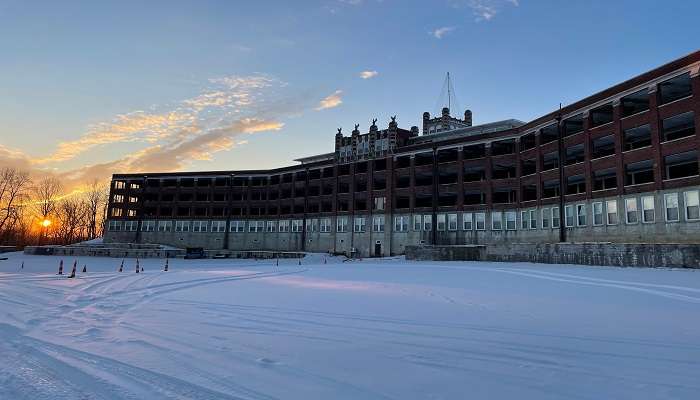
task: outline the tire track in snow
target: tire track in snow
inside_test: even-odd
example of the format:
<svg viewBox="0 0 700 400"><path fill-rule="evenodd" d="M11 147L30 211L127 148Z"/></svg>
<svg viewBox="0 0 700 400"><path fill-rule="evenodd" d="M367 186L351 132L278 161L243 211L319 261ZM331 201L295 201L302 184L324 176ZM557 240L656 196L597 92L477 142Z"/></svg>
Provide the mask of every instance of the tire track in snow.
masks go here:
<svg viewBox="0 0 700 400"><path fill-rule="evenodd" d="M671 292L647 288L622 281L613 281L595 278L580 278L573 275L563 276L558 276L547 273L535 272L531 270L524 271L522 270L500 269L494 269L493 271L534 278L582 285L604 287L614 288L638 292L696 304L700 304L700 297L695 297L687 295ZM684 288L693 291L695 289L688 288Z"/></svg>

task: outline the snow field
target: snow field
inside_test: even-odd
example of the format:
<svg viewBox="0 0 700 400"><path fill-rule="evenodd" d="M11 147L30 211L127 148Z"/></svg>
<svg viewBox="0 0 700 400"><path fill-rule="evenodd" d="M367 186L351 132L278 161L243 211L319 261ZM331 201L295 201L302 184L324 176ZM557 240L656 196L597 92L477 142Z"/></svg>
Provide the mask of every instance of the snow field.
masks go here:
<svg viewBox="0 0 700 400"><path fill-rule="evenodd" d="M559 399L696 399L700 390L700 270L634 269L531 264L405 262L402 258L345 262L313 254L298 264L297 260L264 260L169 260L170 272L162 272L165 260L139 260L145 271L135 275L135 259L125 260L123 273L116 272L122 259L79 257L77 279L56 276L59 258L11 253L0 264L0 399ZM74 259L64 258L64 273L69 273ZM87 265L88 274L79 272Z"/></svg>

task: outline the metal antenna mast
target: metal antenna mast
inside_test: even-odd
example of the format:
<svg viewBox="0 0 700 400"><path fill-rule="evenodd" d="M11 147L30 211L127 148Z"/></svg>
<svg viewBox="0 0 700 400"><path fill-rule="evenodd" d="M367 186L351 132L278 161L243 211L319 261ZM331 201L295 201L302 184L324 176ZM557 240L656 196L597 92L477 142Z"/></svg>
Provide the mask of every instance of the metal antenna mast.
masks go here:
<svg viewBox="0 0 700 400"><path fill-rule="evenodd" d="M447 78L448 94L448 107L451 111L451 87L450 74L448 70L447 74Z"/></svg>

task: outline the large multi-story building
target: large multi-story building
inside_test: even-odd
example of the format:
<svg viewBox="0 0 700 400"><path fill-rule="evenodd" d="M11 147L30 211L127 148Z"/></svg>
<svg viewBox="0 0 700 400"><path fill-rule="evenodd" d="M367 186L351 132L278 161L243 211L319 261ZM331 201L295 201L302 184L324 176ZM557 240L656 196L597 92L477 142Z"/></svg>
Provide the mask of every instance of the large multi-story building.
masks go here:
<svg viewBox="0 0 700 400"><path fill-rule="evenodd" d="M218 249L331 251L364 256L402 254L408 244L485 244L508 241L526 243L569 241L681 243L700 242L699 163L700 138L695 128L700 122L700 50L529 122L509 120L473 126L469 109L462 120L451 116L448 108L436 119L424 113L422 136L417 127L400 130L394 116L386 129L379 130L375 119L365 135L357 125L350 136L335 134L335 152L299 159L297 165L269 170L228 171L113 175L105 241L160 243L176 246Z"/></svg>

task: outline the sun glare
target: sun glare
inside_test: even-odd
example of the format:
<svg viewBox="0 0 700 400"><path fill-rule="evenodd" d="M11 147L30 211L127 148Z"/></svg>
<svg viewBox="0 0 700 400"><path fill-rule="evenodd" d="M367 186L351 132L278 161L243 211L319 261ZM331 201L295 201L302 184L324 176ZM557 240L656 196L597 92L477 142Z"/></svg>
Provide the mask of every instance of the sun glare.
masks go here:
<svg viewBox="0 0 700 400"><path fill-rule="evenodd" d="M52 222L50 220L46 219L42 221L41 220L41 225L44 227L48 227L50 226Z"/></svg>

